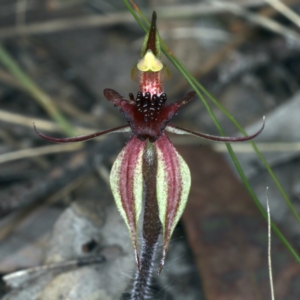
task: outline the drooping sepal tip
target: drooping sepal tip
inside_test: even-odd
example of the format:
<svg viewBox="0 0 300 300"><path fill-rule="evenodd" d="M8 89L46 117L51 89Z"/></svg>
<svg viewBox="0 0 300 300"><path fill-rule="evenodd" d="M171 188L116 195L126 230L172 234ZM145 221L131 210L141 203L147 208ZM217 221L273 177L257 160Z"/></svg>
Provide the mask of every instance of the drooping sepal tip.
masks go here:
<svg viewBox="0 0 300 300"><path fill-rule="evenodd" d="M138 249L136 248L134 249L136 264L137 266L139 271L141 272L141 267L140 260L138 252Z"/></svg>
<svg viewBox="0 0 300 300"><path fill-rule="evenodd" d="M162 271L165 264L166 253L166 249L163 249L162 258L161 258L158 270L158 275L160 275Z"/></svg>

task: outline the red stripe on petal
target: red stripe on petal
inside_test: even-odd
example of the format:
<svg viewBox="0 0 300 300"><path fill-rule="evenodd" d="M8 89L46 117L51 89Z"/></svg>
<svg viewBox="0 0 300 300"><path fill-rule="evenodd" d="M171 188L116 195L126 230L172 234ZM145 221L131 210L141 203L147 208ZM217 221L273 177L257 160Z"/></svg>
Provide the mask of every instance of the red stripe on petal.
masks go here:
<svg viewBox="0 0 300 300"><path fill-rule="evenodd" d="M179 160L177 152L167 136L164 134L154 143L157 150L162 156L157 158L162 161L165 174L164 178L165 182L166 199L166 203L161 203L161 205L166 205L166 212L163 217L164 219L162 220L164 231L164 254L168 246L172 232L176 224L173 224L177 221L178 213L178 208L180 204L181 200L182 188L182 179ZM157 200L160 202L161 198ZM159 204L161 210L163 209Z"/></svg>
<svg viewBox="0 0 300 300"><path fill-rule="evenodd" d="M129 222L131 227L135 227L137 222L136 217L135 211L136 209L135 204L134 185L135 169L138 163L138 161L141 152L143 152L146 143L133 136L127 144L125 148L125 152L122 165L120 171L120 177L119 181L120 187L120 195L121 193L123 207L126 213ZM138 201L142 201L139 198Z"/></svg>
<svg viewBox="0 0 300 300"><path fill-rule="evenodd" d="M116 161L111 174L111 186L118 208L126 222L130 231L132 240L135 250L137 262L139 265L139 260L137 254L137 223L139 215L141 211L142 201L143 178L142 171L142 165L143 155L146 144L146 142L140 140L134 135L128 142L120 154Z"/></svg>
<svg viewBox="0 0 300 300"><path fill-rule="evenodd" d="M190 171L187 165L180 155L179 155L167 136L164 133L154 144L156 149L158 165L157 172L157 198L159 209L159 216L162 224L164 235L163 253L159 269L159 274L163 267L167 250L172 233L184 210L188 197L191 181Z"/></svg>

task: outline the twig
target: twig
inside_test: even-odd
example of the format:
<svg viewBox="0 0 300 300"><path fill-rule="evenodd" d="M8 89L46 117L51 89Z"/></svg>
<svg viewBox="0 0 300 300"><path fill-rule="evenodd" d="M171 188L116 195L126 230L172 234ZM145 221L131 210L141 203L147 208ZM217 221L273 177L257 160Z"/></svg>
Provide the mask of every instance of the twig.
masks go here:
<svg viewBox="0 0 300 300"><path fill-rule="evenodd" d="M278 0L263 0L268 3L279 12L286 17L295 24L299 27L300 27L300 17L292 10L282 2Z"/></svg>
<svg viewBox="0 0 300 300"><path fill-rule="evenodd" d="M2 4L3 2L2 0L0 7L0 16L1 18L5 16L5 17L13 15L15 15L16 11L16 3L11 1L7 2L7 4ZM33 1L29 1L26 6L26 10L28 11L32 11L37 9L39 7L38 3Z"/></svg>
<svg viewBox="0 0 300 300"><path fill-rule="evenodd" d="M0 211L0 215L6 215L17 209L31 205L39 200L60 189L65 185L73 181L78 178L86 176L94 169L94 163L95 157L99 157L99 153L104 153L102 152L113 154L118 150L114 139L108 136L103 142L94 144L87 149L74 154L62 164L61 163L53 167L42 176L24 183L15 185L12 188L8 189L1 194Z"/></svg>
<svg viewBox="0 0 300 300"><path fill-rule="evenodd" d="M18 114L0 110L0 121L18 125L23 126L29 127L33 129L32 121L34 120L39 129L42 130L54 132L61 132L61 130L59 126L55 123L50 121L47 121L42 119L38 119L35 117L27 117L23 115ZM87 128L79 126L74 126L73 128L77 135L78 134L86 134L91 133L95 131L99 131L99 127L98 129L92 128Z"/></svg>
<svg viewBox="0 0 300 300"><path fill-rule="evenodd" d="M53 102L49 96L37 86L35 82L21 69L17 63L4 48L0 44L0 61L9 71L23 86L31 95L45 110L59 125L64 131L66 133L70 135L74 135L73 129L68 122L58 110Z"/></svg>
<svg viewBox="0 0 300 300"><path fill-rule="evenodd" d="M84 266L97 263L104 263L106 260L103 255L96 255L98 256L84 258L80 258L76 260L67 261L63 262L55 263L34 268L20 271L10 274L6 275L5 281L10 285L17 288L12 290L9 294L5 295L5 299L15 299L15 298L19 291L27 289L32 284L41 276L44 276L50 273L53 276L67 270Z"/></svg>
<svg viewBox="0 0 300 300"><path fill-rule="evenodd" d="M98 123L99 119L100 118L94 115L89 112L86 112L82 110L74 105L69 101L57 101L57 105L62 111L66 113L74 119L78 119L83 122L87 124L89 124L93 126ZM106 117L109 118L110 118L110 115L107 115L111 112L105 112L107 113ZM112 120L114 118L112 117L111 117Z"/></svg>
<svg viewBox="0 0 300 300"><path fill-rule="evenodd" d="M20 28L24 26L25 26L25 20L27 5L27 0L18 0L16 4L16 26Z"/></svg>
<svg viewBox="0 0 300 300"><path fill-rule="evenodd" d="M36 275L40 276L43 273L59 269L61 270L64 269L70 269L70 268L86 266L92 264L98 263L102 263L106 261L105 257L101 255L96 256L80 258L73 260L61 262L49 264L22 270L11 273L4 276L3 279L7 282L15 281L16 279L21 280L23 276L24 277L26 278L29 276Z"/></svg>
<svg viewBox="0 0 300 300"><path fill-rule="evenodd" d="M61 99L60 96L57 100L57 105L62 111L67 113L68 114L77 118L78 120L78 118L86 123L91 124L95 124L97 120L97 117L90 114L84 112L77 108L68 101L65 100L67 99ZM28 90L27 90L12 76L6 72L2 70L0 70L0 81L3 82L9 86L19 89L20 91L28 93Z"/></svg>
<svg viewBox="0 0 300 300"><path fill-rule="evenodd" d="M243 17L252 22L278 34L283 35L284 37L292 39L299 44L300 44L300 35L295 31L286 27L275 21L270 19L270 18L257 14L251 12L245 9L240 6L233 3L226 3L224 6L224 2L219 2L219 0L212 2L216 5L222 7L229 12Z"/></svg>
<svg viewBox="0 0 300 300"><path fill-rule="evenodd" d="M109 186L110 186L110 181L109 176L110 178L110 172L105 166L101 165L98 165L96 169L97 173L102 180Z"/></svg>
<svg viewBox="0 0 300 300"><path fill-rule="evenodd" d="M261 152L268 152L272 153L281 152L300 152L300 142L256 142L257 147L259 148ZM219 143L213 143L191 137L180 137L172 137L172 139L176 145L209 145L214 151L219 152L227 152L226 145ZM236 153L253 153L253 148L248 144L241 144L243 143L238 144L232 144L232 147Z"/></svg>
<svg viewBox="0 0 300 300"><path fill-rule="evenodd" d="M82 144L78 143L80 144L62 144L54 145L39 147L25 149L11 152L3 154L0 155L0 164L3 163L16 160L44 155L52 154L56 153L69 152L73 151L78 150L82 148Z"/></svg>
<svg viewBox="0 0 300 300"><path fill-rule="evenodd" d="M271 249L271 223L270 210L268 196L268 190L269 188L267 186L266 191L266 204L267 208L268 224L268 259L269 275L270 285L271 295L271 299L274 300L275 300L273 282L272 268Z"/></svg>
<svg viewBox="0 0 300 300"><path fill-rule="evenodd" d="M46 34L54 32L69 30L74 30L80 28L100 27L104 27L113 25L118 24L123 24L134 23L134 21L130 14L126 12L122 12L120 13L116 13L105 16L100 16L96 15L73 18L74 19L64 19L52 21L48 21L26 25L21 28L13 26L14 27L7 27L0 30L0 38L5 38L14 36L19 35Z"/></svg>
<svg viewBox="0 0 300 300"><path fill-rule="evenodd" d="M213 54L205 60L199 69L199 71L195 74L194 75L195 77L200 78L207 74L211 71L223 61L227 58L230 53L241 45L244 41L248 39L252 31L244 30L243 31L236 36L235 36L227 43L217 52ZM177 94L182 90L188 85L187 81L184 79L172 89L172 94L171 92L170 97Z"/></svg>
<svg viewBox="0 0 300 300"><path fill-rule="evenodd" d="M0 38L5 38L23 34L23 35L42 34L67 30L74 30L79 28L102 27L120 24L125 24L134 23L134 20L129 12L120 12L118 13L112 13L108 15L94 16L87 16L70 19L64 19L31 24L25 26L21 28L11 27L0 29ZM201 15L224 13L224 8L216 7L209 4L202 3L195 5L177 5L160 8L160 19L168 19L193 17Z"/></svg>
<svg viewBox="0 0 300 300"><path fill-rule="evenodd" d="M253 28L249 28L248 26L244 25L236 36L235 36L227 43L216 53L212 55L207 59L205 61L199 70L199 71L192 75L198 79L203 77L207 74L213 70L225 60L228 56L234 50L242 45L246 41L247 41L253 32ZM256 14L266 18L270 18L277 14L277 11L270 7L263 8ZM173 88L171 93L169 93L171 98L172 95L176 95L188 85L187 81L184 79L180 82ZM220 5L216 5L225 10L227 8L228 9L233 3L222 2ZM299 0L286 0L283 2L287 5L292 5L299 2ZM241 6L235 5L240 9L247 12Z"/></svg>
<svg viewBox="0 0 300 300"><path fill-rule="evenodd" d="M299 152L300 150L300 143L298 142L282 143L277 142L263 143L257 142L256 144L260 151L265 152ZM232 145L235 152L242 153L253 153L253 148L251 148L251 145L241 144L234 144L236 145ZM225 147L223 148L221 144L213 144L214 151L215 150L219 152L225 152Z"/></svg>
<svg viewBox="0 0 300 300"><path fill-rule="evenodd" d="M61 99L64 97L59 97L56 102L58 108L69 115L78 117L83 121L86 123L94 125L98 119L97 117L88 113L84 112L75 106L65 99ZM8 73L3 70L0 69L0 81L1 81L7 85L16 89L18 89L24 93L25 92L29 94L30 95L26 89L12 76Z"/></svg>
<svg viewBox="0 0 300 300"><path fill-rule="evenodd" d="M204 28L192 26L191 27L169 28L169 27L165 30L160 30L160 36L164 39L191 39L189 38L203 39L221 41L227 41L231 37L230 33L224 30L217 29L211 28Z"/></svg>

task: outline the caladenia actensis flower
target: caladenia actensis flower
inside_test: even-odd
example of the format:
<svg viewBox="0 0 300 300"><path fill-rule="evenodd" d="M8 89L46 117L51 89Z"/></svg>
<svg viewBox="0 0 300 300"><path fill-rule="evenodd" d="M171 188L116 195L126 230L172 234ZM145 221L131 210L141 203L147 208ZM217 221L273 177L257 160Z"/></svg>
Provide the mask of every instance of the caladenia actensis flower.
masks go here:
<svg viewBox="0 0 300 300"><path fill-rule="evenodd" d="M149 284L157 247L162 235L162 252L159 269L160 273L164 265L166 254L172 233L182 214L186 205L190 188L191 180L189 169L185 162L175 149L165 132L167 131L177 134L188 134L215 141L228 142L237 142L249 140L260 134L264 127L264 121L260 130L251 136L243 137L220 137L199 133L170 124L171 119L178 113L179 108L185 105L193 99L196 92L189 92L182 100L172 103L167 103L167 96L163 89L163 77L168 75L168 71L162 62L159 37L156 27L156 12L152 16L152 23L150 29L145 38L141 53L141 58L132 72L132 76L138 76L140 85L136 96L130 93L127 100L113 89L104 89L104 96L122 111L127 121L126 125L88 135L71 138L55 138L46 136L36 130L39 135L48 141L62 143L85 141L111 132L133 132L132 136L117 158L112 168L110 178L111 187L116 204L121 215L125 221L130 233L138 268L132 299L143 299ZM142 217L142 243L140 252L138 246L138 222Z"/></svg>

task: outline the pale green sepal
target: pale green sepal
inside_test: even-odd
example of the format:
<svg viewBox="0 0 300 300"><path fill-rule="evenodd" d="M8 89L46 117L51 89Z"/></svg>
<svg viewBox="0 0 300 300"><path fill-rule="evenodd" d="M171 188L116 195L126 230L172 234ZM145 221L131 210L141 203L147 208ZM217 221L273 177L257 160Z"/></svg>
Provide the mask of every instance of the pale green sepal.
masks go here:
<svg viewBox="0 0 300 300"><path fill-rule="evenodd" d="M191 184L191 178L190 171L185 161L178 153L167 137L164 135L155 142L158 162L157 177L157 198L159 209L159 215L163 228L165 243L165 247L167 247L171 236L183 212L187 202Z"/></svg>
<svg viewBox="0 0 300 300"><path fill-rule="evenodd" d="M190 171L186 163L176 150L167 137L164 134L156 143L156 149L158 165L157 174L157 198L159 210L159 217L162 224L163 232L163 252L158 274L161 272L164 265L167 249L173 232L179 220L182 215L187 202L191 184L191 178Z"/></svg>
<svg viewBox="0 0 300 300"><path fill-rule="evenodd" d="M176 225L181 217L184 211L186 204L187 203L191 185L191 176L189 168L185 161L180 154L176 151L180 167L181 181L182 185L181 198L176 217L174 221L174 225L172 229L171 230L171 235L174 230Z"/></svg>
<svg viewBox="0 0 300 300"><path fill-rule="evenodd" d="M176 199L168 199L169 186L167 185L168 179L169 174L167 166L165 166L163 158L161 151L157 148L158 160L157 185L157 196L159 207L159 216L162 223L164 232L166 231L165 225L165 221L167 212L167 202ZM177 210L175 217L173 220L171 228L168 229L170 237L171 236L183 212L187 202L191 185L191 177L189 168L184 160L175 149L178 162L180 177L181 175L181 193Z"/></svg>

